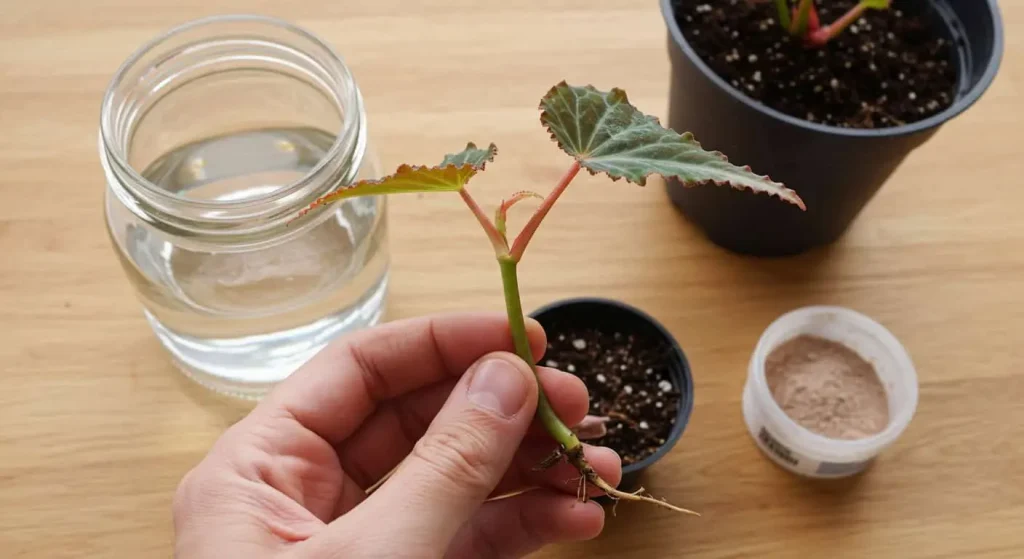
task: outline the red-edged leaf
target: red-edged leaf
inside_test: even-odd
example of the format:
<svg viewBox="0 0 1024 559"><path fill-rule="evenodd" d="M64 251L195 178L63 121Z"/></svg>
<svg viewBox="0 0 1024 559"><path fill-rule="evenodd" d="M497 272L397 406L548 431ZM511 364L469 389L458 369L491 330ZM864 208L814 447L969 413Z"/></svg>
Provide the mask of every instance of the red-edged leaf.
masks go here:
<svg viewBox="0 0 1024 559"><path fill-rule="evenodd" d="M351 185L340 188L336 191L319 199L299 214L301 216L316 208L341 200L353 197L402 193L460 191L476 173L484 169L487 163L493 160L498 150L493 143L486 149L477 148L475 144L469 143L464 151L445 156L441 164L434 167L402 165L392 174L379 179L364 180Z"/></svg>

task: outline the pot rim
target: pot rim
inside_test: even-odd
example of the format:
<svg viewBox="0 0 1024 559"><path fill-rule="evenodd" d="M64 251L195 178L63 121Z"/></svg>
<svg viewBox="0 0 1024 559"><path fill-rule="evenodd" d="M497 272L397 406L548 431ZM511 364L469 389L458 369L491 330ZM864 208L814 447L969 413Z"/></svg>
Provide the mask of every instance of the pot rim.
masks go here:
<svg viewBox="0 0 1024 559"><path fill-rule="evenodd" d="M684 351L674 336L658 321L642 310L618 300L595 297L574 297L554 301L540 307L528 314L535 319L540 315L574 305L587 305L611 307L617 310L629 313L653 327L667 341L681 366L681 381L686 391L677 409L676 420L666 442L659 447L657 451L642 460L621 468L623 476L644 470L659 460L673 449L688 425L694 404L694 385L691 367Z"/></svg>
<svg viewBox="0 0 1024 559"><path fill-rule="evenodd" d="M676 20L671 0L660 0L661 12L673 44L686 55L701 72L708 79L738 102L753 110L761 112L790 125L810 131L849 137L869 138L874 137L894 137L914 134L931 128L935 128L956 117L978 101L994 80L1002 59L1004 47L1004 32L1002 18L996 0L981 0L975 4L987 6L993 21L993 45L992 54L983 73L976 83L961 97L943 111L923 120L901 126L873 129L844 128L815 123L788 115L754 100L732 86L715 73L697 54L686 40Z"/></svg>

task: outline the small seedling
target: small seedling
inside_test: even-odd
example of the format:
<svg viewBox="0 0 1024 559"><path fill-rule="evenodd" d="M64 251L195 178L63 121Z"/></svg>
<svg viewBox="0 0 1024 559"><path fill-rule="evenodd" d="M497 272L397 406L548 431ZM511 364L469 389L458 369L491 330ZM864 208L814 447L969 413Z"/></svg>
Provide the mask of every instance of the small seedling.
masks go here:
<svg viewBox="0 0 1024 559"><path fill-rule="evenodd" d="M648 176L656 174L677 179L688 187L708 183L772 195L804 209L803 203L796 193L745 167L733 166L721 153L705 151L690 133L679 134L661 126L656 118L644 114L629 103L625 92L619 89L603 92L591 86L577 87L562 82L550 89L540 102L541 121L561 149L574 159L551 193L544 196L531 192L520 192L499 204L493 222L465 188L468 181L494 159L498 151L494 145L482 150L470 142L463 151L445 156L438 167L400 165L395 173L378 180L365 180L343 188L318 200L301 214L334 202L358 196L421 192L457 191L480 224L492 246L500 268L511 335L517 355L531 365L536 363L528 341L517 276L517 266L541 223L582 168L594 175L604 173L614 180L621 179L643 186ZM587 462L579 436L559 419L541 389L537 410L537 417L558 444L558 451L543 463L548 467L564 458L581 473L580 497L586 499L586 483L595 486L614 499L645 501L681 512L691 512L643 494L643 489L636 493L621 492L604 481ZM542 198L542 202L519 234L510 242L506 230L507 211L517 202L531 197Z"/></svg>
<svg viewBox="0 0 1024 559"><path fill-rule="evenodd" d="M801 38L809 46L819 47L824 45L835 37L854 22L868 9L884 10L889 8L891 0L861 0L853 7L831 24L822 26L813 0L798 0L797 5L791 6L789 0L775 0L779 22L791 35Z"/></svg>

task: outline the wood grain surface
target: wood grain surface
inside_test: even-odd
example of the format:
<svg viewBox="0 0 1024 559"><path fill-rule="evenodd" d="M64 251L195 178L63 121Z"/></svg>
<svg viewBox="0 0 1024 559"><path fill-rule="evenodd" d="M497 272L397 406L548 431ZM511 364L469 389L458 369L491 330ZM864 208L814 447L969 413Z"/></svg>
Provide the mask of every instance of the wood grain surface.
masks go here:
<svg viewBox="0 0 1024 559"><path fill-rule="evenodd" d="M796 258L768 261L740 258L714 247L670 207L660 180L643 188L585 176L569 191L540 232L520 271L527 308L575 294L614 297L650 311L676 335L690 357L696 378L696 407L684 438L646 480L653 492L705 514L700 520L623 504L598 541L547 549L542 557L1024 557L1024 201L1024 151L1024 0L1002 1L1008 43L1000 75L982 101L910 156L837 246ZM494 140L502 156L474 186L478 199L492 205L512 190L553 185L567 164L537 123L536 102L558 79L624 87L645 111L664 115L668 83L667 38L654 0L412 1L129 0L24 2L4 0L0 25L0 557L168 557L171 553L170 499L178 480L245 409L192 387L173 368L150 332L106 238L102 215L103 181L95 144L100 97L113 71L137 46L172 25L212 13L260 13L289 19L323 36L346 57L366 97L374 141L386 165L436 160L439 147ZM741 419L740 398L750 352L763 328L783 311L816 303L845 305L869 314L889 327L910 350L922 380L919 411L906 433L867 474L848 482L818 484L801 481L770 464L752 444ZM500 286L487 244L456 196L393 198L389 212L393 266L389 318L462 309L501 309Z"/></svg>

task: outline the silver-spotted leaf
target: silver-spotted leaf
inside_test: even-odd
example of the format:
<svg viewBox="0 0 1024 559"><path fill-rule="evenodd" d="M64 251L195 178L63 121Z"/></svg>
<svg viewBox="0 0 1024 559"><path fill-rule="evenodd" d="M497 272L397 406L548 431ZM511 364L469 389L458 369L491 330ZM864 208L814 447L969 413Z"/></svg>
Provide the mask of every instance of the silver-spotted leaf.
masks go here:
<svg viewBox="0 0 1024 559"><path fill-rule="evenodd" d="M431 167L425 166L414 166L403 164L392 174L379 179L368 179L340 188L336 191L319 199L301 213L300 216L318 207L344 199L361 196L394 194L401 193L460 191L475 174L485 168L486 163L491 162L497 153L497 148L493 143L486 149L477 148L476 144L468 143L466 149L460 152L446 155L440 165Z"/></svg>
<svg viewBox="0 0 1024 559"><path fill-rule="evenodd" d="M731 164L723 154L704 150L690 133L681 134L661 126L657 118L646 115L630 104L625 91L615 88L608 92L600 91L592 86L572 86L562 82L551 89L540 101L541 120L559 146L592 174L605 173L613 179L624 178L628 181L644 186L647 176L655 174L678 179L687 186L710 183L774 195L803 209L805 205L795 192L766 177L755 174L749 168Z"/></svg>

